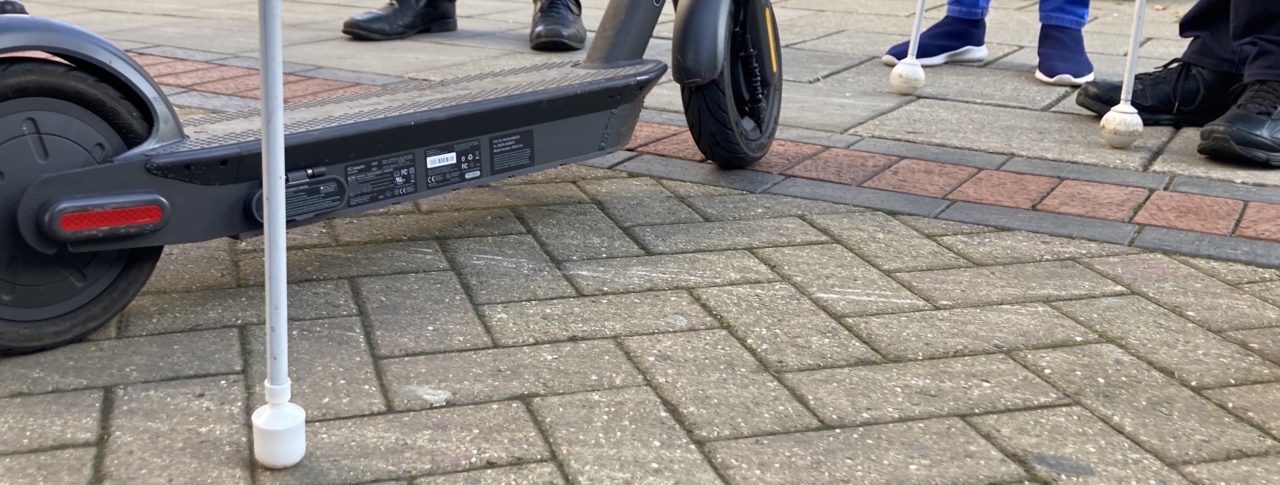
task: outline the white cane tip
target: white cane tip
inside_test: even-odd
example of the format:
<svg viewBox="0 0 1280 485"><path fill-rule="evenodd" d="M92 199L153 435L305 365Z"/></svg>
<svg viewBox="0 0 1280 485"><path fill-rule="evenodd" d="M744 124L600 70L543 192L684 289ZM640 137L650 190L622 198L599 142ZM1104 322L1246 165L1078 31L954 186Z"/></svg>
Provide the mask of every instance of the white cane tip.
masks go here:
<svg viewBox="0 0 1280 485"><path fill-rule="evenodd" d="M1141 135L1144 128L1142 119L1135 109L1126 105L1121 105L1114 108L1104 116L1099 126L1099 130L1106 143L1113 148L1126 149L1133 145Z"/></svg>
<svg viewBox="0 0 1280 485"><path fill-rule="evenodd" d="M305 433L305 411L299 406L290 402L268 404L260 407L252 415L254 446L255 457L258 463L265 467L278 469L292 467L302 460L306 452Z"/></svg>
<svg viewBox="0 0 1280 485"><path fill-rule="evenodd" d="M924 87L926 76L923 68L919 62L914 58L906 58L899 62L891 71L890 82L892 88L896 93L904 95L910 95L914 94Z"/></svg>

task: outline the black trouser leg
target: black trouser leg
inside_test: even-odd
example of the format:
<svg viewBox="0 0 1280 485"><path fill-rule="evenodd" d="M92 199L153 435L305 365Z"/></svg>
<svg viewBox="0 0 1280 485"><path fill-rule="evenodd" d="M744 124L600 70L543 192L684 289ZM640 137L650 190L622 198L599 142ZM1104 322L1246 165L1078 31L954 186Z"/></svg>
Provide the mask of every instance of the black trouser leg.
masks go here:
<svg viewBox="0 0 1280 485"><path fill-rule="evenodd" d="M1280 81L1280 0L1233 0L1231 8L1231 35L1234 43L1244 60L1245 83L1261 81Z"/></svg>
<svg viewBox="0 0 1280 485"><path fill-rule="evenodd" d="M1244 59L1237 50L1231 35L1231 20L1233 4L1241 2L1230 0L1199 0L1186 14L1180 24L1180 33L1182 37L1192 39L1182 57L1185 61L1214 70L1239 74L1244 73Z"/></svg>

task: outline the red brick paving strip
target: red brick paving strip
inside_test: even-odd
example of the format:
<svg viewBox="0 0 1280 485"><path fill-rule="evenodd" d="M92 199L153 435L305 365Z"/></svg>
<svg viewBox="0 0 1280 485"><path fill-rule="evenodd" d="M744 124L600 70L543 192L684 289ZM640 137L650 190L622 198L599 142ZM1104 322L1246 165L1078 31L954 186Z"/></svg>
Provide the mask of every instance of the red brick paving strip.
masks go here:
<svg viewBox="0 0 1280 485"><path fill-rule="evenodd" d="M692 136L686 131L685 133L660 140L660 141L641 147L636 151L671 158L695 161L701 161L705 159L693 140Z"/></svg>
<svg viewBox="0 0 1280 485"><path fill-rule="evenodd" d="M1118 221L1128 221L1148 194L1147 190L1140 188L1073 180L1065 180L1036 208L1047 212Z"/></svg>
<svg viewBox="0 0 1280 485"><path fill-rule="evenodd" d="M908 159L901 161L862 185L866 187L933 197L942 197L956 188L976 173L977 169L966 166Z"/></svg>
<svg viewBox="0 0 1280 485"><path fill-rule="evenodd" d="M653 123L649 123L639 122L636 126L626 150L634 150L640 147L672 136L687 131L683 127Z"/></svg>
<svg viewBox="0 0 1280 485"><path fill-rule="evenodd" d="M949 195L951 199L1010 207L1029 209L1042 199L1059 183L1059 179L1048 177L987 170L978 174Z"/></svg>
<svg viewBox="0 0 1280 485"><path fill-rule="evenodd" d="M289 102L298 102L309 101L317 99L328 98L370 92L380 89L379 86L371 85L359 84L350 87L307 95L290 98Z"/></svg>
<svg viewBox="0 0 1280 485"><path fill-rule="evenodd" d="M147 67L159 64L178 61L178 59L152 55L131 53L130 56L141 66Z"/></svg>
<svg viewBox="0 0 1280 485"><path fill-rule="evenodd" d="M254 74L194 85L192 88L198 90L217 94L234 95L248 91L253 91L259 89L260 85L260 76L255 72ZM284 80L287 83L303 81L306 78L294 75L285 75Z"/></svg>
<svg viewBox="0 0 1280 485"><path fill-rule="evenodd" d="M1132 222L1136 223L1224 235L1229 234L1244 205L1243 201L1198 195L1162 191L1154 193Z"/></svg>
<svg viewBox="0 0 1280 485"><path fill-rule="evenodd" d="M185 87L227 79L248 76L256 76L257 70L231 66L218 66L209 68L156 77L156 82L165 85Z"/></svg>
<svg viewBox="0 0 1280 485"><path fill-rule="evenodd" d="M209 63L193 61L178 60L173 62L167 62L151 65L146 67L147 72L153 77L161 77L174 74L205 69L218 66L219 65Z"/></svg>
<svg viewBox="0 0 1280 485"><path fill-rule="evenodd" d="M761 160L755 163L751 168L758 171L777 173L792 167L805 160L809 159L822 152L825 148L820 146L783 140L775 140L768 154Z"/></svg>
<svg viewBox="0 0 1280 485"><path fill-rule="evenodd" d="M1280 242L1280 205L1252 202L1247 207L1236 233L1237 236L1256 239L1260 239Z"/></svg>
<svg viewBox="0 0 1280 485"><path fill-rule="evenodd" d="M833 148L825 151L809 160L805 161L786 171L785 174L799 177L822 180L852 185L858 185L874 176L895 162L897 158L888 156L844 149Z"/></svg>

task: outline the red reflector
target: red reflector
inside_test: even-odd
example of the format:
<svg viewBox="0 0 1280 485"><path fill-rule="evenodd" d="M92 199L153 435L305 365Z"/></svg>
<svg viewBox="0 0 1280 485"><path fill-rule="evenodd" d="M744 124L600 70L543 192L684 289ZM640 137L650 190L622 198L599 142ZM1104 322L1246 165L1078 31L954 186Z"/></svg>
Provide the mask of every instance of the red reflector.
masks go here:
<svg viewBox="0 0 1280 485"><path fill-rule="evenodd" d="M62 230L68 232L109 229L158 223L164 219L164 209L158 205L147 205L143 206L67 213L61 216L59 223Z"/></svg>

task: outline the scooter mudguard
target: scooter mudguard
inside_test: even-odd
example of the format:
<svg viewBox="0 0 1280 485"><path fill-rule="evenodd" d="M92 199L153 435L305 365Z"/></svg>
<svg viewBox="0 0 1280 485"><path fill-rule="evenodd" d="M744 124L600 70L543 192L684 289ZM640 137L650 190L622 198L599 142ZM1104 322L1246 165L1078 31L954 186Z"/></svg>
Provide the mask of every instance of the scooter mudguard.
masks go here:
<svg viewBox="0 0 1280 485"><path fill-rule="evenodd" d="M136 102L144 105L154 123L153 132L147 141L130 151L139 152L184 139L183 131L176 113L161 89L137 62L108 40L73 25L49 19L24 15L0 15L0 54L28 51L38 51L53 55L97 75L106 82L114 82L121 91L133 96Z"/></svg>
<svg viewBox="0 0 1280 485"><path fill-rule="evenodd" d="M673 50L671 67L674 80L682 86L690 87L705 84L715 79L721 70L728 48L728 31L730 27L730 7L733 0L679 0L674 27Z"/></svg>

